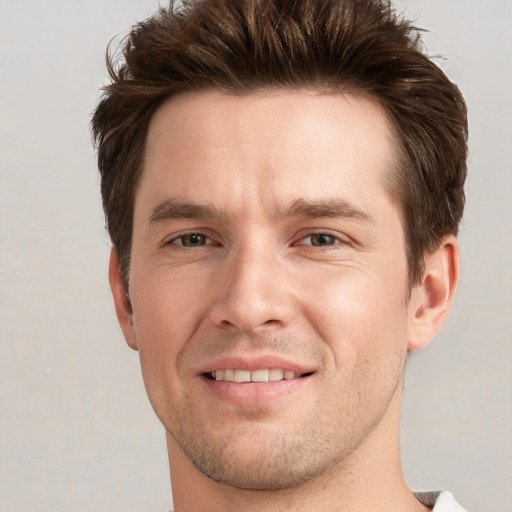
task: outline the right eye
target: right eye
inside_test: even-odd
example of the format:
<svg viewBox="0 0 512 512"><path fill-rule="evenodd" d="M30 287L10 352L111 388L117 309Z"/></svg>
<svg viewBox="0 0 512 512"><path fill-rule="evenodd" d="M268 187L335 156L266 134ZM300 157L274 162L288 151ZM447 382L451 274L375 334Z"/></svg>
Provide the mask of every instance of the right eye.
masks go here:
<svg viewBox="0 0 512 512"><path fill-rule="evenodd" d="M187 233L178 236L172 239L166 243L170 244L179 245L183 247L190 248L200 247L214 243L207 236L201 233Z"/></svg>

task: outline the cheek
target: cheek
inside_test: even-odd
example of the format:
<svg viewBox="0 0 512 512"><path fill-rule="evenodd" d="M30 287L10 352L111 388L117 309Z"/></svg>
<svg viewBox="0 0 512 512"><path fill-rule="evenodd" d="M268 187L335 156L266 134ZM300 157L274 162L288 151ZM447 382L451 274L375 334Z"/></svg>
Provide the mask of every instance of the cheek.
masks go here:
<svg viewBox="0 0 512 512"><path fill-rule="evenodd" d="M401 351L407 340L407 309L405 301L405 282L401 276L393 276L352 269L348 271L333 272L328 276L318 276L314 281L315 285L309 288L307 296L303 295L304 313L314 328L331 347L338 365L347 360L363 359L371 361L384 358L391 352Z"/></svg>
<svg viewBox="0 0 512 512"><path fill-rule="evenodd" d="M135 282L132 290L133 298L134 319L137 325L138 339L142 345L149 344L156 349L160 348L173 351L196 329L203 316L207 300L207 288L204 277L181 271L172 270L162 266L144 274L140 273L140 278Z"/></svg>
<svg viewBox="0 0 512 512"><path fill-rule="evenodd" d="M160 407L159 401L171 393L180 394L180 384L177 371L177 364L180 355L189 340L200 324L205 302L205 295L197 285L203 281L186 276L182 279L174 279L171 272L167 272L163 271L143 274L133 285L131 292L134 317L134 326L136 334L143 377L151 401L157 413Z"/></svg>
<svg viewBox="0 0 512 512"><path fill-rule="evenodd" d="M383 414L402 377L406 355L407 339L407 313L402 290L395 285L367 276L367 279L346 280L337 286L327 286L323 292L325 307L319 317L322 321L315 326L332 352L332 374L333 408L341 407L341 414L345 414L347 422L351 418L365 422L380 412ZM341 406L339 400L340 396L344 397Z"/></svg>

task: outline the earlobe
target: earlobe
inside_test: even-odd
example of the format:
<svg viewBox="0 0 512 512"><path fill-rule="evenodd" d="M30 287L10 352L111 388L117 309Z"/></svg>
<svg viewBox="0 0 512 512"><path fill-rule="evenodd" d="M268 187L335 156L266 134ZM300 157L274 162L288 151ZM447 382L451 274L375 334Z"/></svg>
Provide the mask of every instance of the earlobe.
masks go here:
<svg viewBox="0 0 512 512"><path fill-rule="evenodd" d="M408 350L418 350L427 345L434 337L440 329L447 317L452 306L460 274L459 261L459 248L457 239L451 235L444 239L438 248L426 257L425 266L422 282L414 288L409 306L410 310L410 328Z"/></svg>
<svg viewBox="0 0 512 512"><path fill-rule="evenodd" d="M138 350L137 342L133 322L133 314L132 307L125 288L122 278L119 255L116 248L112 246L109 267L109 281L114 300L116 313L118 320L126 341L133 350Z"/></svg>

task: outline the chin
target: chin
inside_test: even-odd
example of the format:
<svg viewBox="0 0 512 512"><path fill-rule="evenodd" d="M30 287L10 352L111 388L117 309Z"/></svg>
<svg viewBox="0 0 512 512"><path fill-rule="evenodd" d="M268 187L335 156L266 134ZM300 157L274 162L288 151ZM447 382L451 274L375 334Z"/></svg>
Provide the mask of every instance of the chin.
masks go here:
<svg viewBox="0 0 512 512"><path fill-rule="evenodd" d="M320 440L321 436L312 431L299 436L294 436L287 432L261 426L251 432L250 428L231 432L222 436L218 433L209 436L203 432L188 435L180 440L173 436L196 469L213 481L241 489L254 490L274 490L298 487L337 466L344 458L344 452Z"/></svg>
<svg viewBox="0 0 512 512"><path fill-rule="evenodd" d="M328 468L315 466L310 463L306 464L302 461L289 461L275 456L263 460L259 457L250 461L234 461L227 465L225 460L220 464L201 458L191 459L195 467L204 475L214 481L237 488L251 490L273 490L293 488L298 487L323 473Z"/></svg>

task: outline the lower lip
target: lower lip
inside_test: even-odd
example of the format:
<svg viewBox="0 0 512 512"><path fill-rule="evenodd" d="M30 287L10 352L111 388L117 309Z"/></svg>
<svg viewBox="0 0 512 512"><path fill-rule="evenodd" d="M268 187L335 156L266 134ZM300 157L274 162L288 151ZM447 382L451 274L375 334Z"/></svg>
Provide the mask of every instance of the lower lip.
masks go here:
<svg viewBox="0 0 512 512"><path fill-rule="evenodd" d="M203 377L202 378L209 392L213 394L222 400L231 402L240 405L255 405L267 402L291 395L301 390L311 382L312 375L288 380L284 380L273 382L251 383L238 383L226 381L218 381Z"/></svg>

